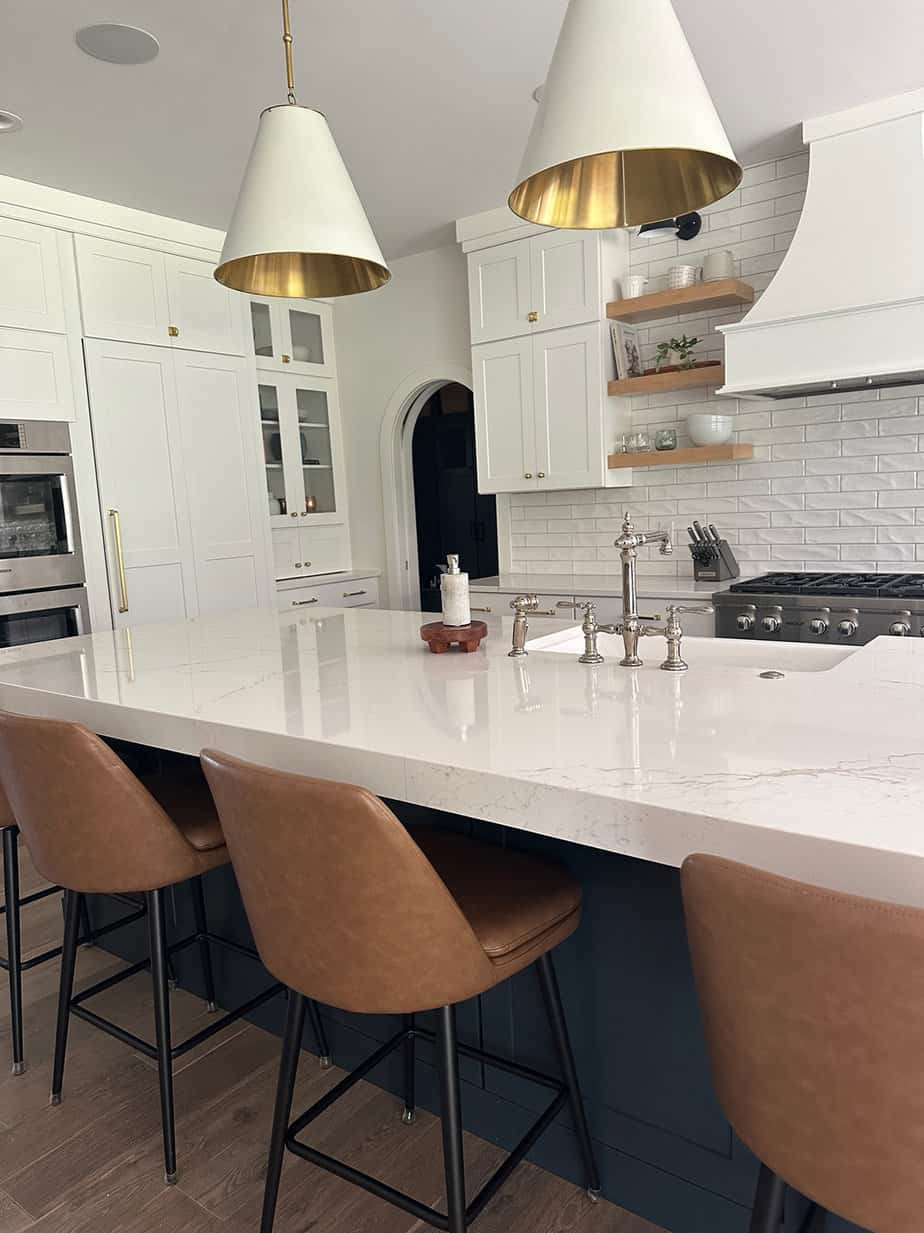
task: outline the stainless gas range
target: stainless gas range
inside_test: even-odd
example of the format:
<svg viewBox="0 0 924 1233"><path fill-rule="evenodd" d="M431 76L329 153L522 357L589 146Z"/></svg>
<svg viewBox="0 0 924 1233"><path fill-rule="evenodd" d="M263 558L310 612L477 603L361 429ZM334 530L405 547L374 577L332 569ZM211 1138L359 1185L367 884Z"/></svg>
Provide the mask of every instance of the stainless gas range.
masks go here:
<svg viewBox="0 0 924 1233"><path fill-rule="evenodd" d="M829 573L771 573L736 583L712 597L716 612L716 636L723 637L842 644L863 644L880 635L924 637L924 575Z"/></svg>

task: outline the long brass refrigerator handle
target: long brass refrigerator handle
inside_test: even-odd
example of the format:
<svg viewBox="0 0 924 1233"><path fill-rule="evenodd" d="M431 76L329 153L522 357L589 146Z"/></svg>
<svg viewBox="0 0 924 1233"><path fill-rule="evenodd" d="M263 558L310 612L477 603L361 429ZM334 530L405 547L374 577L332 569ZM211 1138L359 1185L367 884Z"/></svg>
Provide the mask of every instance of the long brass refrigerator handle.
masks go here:
<svg viewBox="0 0 924 1233"><path fill-rule="evenodd" d="M108 512L112 521L119 587L118 613L126 613L129 609L122 539L119 511L111 508Z"/></svg>

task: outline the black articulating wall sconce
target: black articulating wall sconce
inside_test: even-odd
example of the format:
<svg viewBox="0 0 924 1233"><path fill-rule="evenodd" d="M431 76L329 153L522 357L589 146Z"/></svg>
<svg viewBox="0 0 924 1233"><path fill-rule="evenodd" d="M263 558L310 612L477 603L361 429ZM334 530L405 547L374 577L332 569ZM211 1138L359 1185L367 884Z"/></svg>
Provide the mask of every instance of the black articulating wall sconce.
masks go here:
<svg viewBox="0 0 924 1233"><path fill-rule="evenodd" d="M692 212L677 216L677 218L642 225L639 230L639 236L644 235L651 240L658 238L669 239L675 238L686 241L693 240L699 233L702 226L702 219L700 213Z"/></svg>

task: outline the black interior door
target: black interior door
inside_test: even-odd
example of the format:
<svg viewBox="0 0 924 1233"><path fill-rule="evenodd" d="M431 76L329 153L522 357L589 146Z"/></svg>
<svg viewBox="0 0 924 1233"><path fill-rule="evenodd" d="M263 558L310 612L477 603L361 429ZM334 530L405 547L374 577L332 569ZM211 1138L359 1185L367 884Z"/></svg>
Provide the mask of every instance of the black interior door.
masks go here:
<svg viewBox="0 0 924 1233"><path fill-rule="evenodd" d="M496 502L494 495L482 495L477 492L473 400L472 392L459 385L449 385L434 394L419 414L412 439L413 464L421 606L424 611L438 612L441 608L439 587L440 567L448 553L459 553L461 568L474 579L498 573Z"/></svg>

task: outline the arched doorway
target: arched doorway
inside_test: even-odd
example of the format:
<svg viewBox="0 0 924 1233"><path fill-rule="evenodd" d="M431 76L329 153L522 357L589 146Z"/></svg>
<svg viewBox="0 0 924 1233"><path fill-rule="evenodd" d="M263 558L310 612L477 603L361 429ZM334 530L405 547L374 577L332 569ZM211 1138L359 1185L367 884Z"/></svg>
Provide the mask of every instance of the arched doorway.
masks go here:
<svg viewBox="0 0 924 1233"><path fill-rule="evenodd" d="M449 382L432 393L420 407L412 431L411 447L420 607L423 611L440 612L440 576L448 553L458 553L463 567L473 578L497 574L498 564L496 497L477 493L473 392L461 383Z"/></svg>
<svg viewBox="0 0 924 1233"><path fill-rule="evenodd" d="M441 363L430 368L416 371L401 382L390 398L381 423L380 442L385 543L386 547L388 604L391 608L417 610L421 607L420 582L417 538L417 521L413 469L413 436L419 415L429 400L445 386L458 384L470 392L472 387L471 370L457 365ZM473 577L478 574L469 570Z"/></svg>

